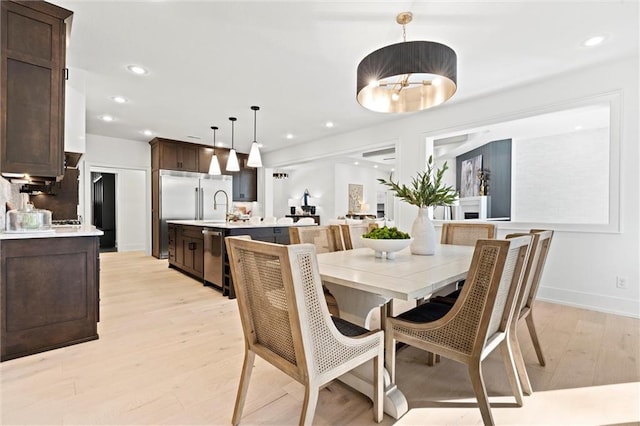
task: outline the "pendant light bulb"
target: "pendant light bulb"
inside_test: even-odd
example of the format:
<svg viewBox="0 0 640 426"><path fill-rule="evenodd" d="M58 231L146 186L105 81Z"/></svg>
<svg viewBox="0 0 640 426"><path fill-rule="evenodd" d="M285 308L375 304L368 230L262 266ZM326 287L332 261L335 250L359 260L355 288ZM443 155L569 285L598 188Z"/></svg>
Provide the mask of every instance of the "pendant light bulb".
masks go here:
<svg viewBox="0 0 640 426"><path fill-rule="evenodd" d="M259 149L258 144L256 140L256 113L260 108L257 106L251 106L251 108L254 112L254 138L251 147L247 163L247 166L252 167L262 167L261 155Z"/></svg>
<svg viewBox="0 0 640 426"><path fill-rule="evenodd" d="M216 131L219 127L213 126L210 128L212 129L214 134L213 141L213 156L212 156L209 168L208 174L211 175L221 175L221 171L219 163L219 161L215 152L216 136Z"/></svg>
<svg viewBox="0 0 640 426"><path fill-rule="evenodd" d="M230 151L226 166L226 170L232 172L237 172L240 170L236 151L234 147L234 122L238 119L234 117L228 117L232 125L232 147Z"/></svg>

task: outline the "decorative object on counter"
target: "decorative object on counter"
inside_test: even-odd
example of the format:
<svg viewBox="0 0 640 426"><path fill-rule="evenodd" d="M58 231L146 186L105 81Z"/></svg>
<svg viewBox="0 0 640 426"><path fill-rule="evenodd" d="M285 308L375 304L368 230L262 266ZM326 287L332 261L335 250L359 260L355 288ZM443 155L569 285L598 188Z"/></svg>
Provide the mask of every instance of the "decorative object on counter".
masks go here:
<svg viewBox="0 0 640 426"><path fill-rule="evenodd" d="M34 208L33 203L26 203L24 208L20 209L13 209L8 211L6 215L6 232L36 232L51 231L52 217L52 212L48 210Z"/></svg>
<svg viewBox="0 0 640 426"><path fill-rule="evenodd" d="M208 174L213 175L221 175L221 171L219 163L219 161L215 152L216 138L216 132L219 128L215 126L210 127L213 131L213 153L210 164L208 172Z"/></svg>
<svg viewBox="0 0 640 426"><path fill-rule="evenodd" d="M443 176L448 167L446 161L441 169L434 169L433 159L430 155L427 164L427 171L419 173L412 180L411 187L394 182L391 177L389 181L378 179L380 183L390 188L397 197L410 204L419 207L418 215L412 226L411 234L415 240L411 243L411 253L421 255L434 255L436 245L436 231L428 215L428 207L439 205L449 205L457 199L458 195L457 191L443 182Z"/></svg>
<svg viewBox="0 0 640 426"><path fill-rule="evenodd" d="M295 215L296 213L296 209L298 204L298 200L293 198L289 198L288 201L288 206L290 207L290 211L291 215Z"/></svg>
<svg viewBox="0 0 640 426"><path fill-rule="evenodd" d="M260 109L259 106L251 106L251 108L254 112L254 137L253 141L251 145L250 151L247 163L247 166L252 167L262 167L261 155L260 153L258 144L256 138L256 112Z"/></svg>
<svg viewBox="0 0 640 426"><path fill-rule="evenodd" d="M226 166L227 171L235 172L240 171L237 155L236 151L234 147L234 124L237 119L236 117L229 117L232 127L232 139L231 137L232 145L231 150L230 150Z"/></svg>
<svg viewBox="0 0 640 426"><path fill-rule="evenodd" d="M378 112L398 113L420 111L441 104L450 98L457 91L457 57L455 51L443 44L427 41L406 42L406 25L412 21L412 12L402 12L396 16L396 22L403 27L403 42L381 48L371 53L360 62L357 69L357 101L365 108Z"/></svg>

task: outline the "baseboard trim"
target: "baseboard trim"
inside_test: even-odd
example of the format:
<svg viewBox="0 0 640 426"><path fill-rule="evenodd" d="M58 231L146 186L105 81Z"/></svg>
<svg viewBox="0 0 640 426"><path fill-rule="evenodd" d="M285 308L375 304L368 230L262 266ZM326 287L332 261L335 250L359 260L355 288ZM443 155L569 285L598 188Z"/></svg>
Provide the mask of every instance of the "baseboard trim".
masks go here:
<svg viewBox="0 0 640 426"><path fill-rule="evenodd" d="M574 291L555 287L541 286L538 291L537 298L539 300L550 302L607 313L625 316L640 319L640 301L633 299L581 292Z"/></svg>

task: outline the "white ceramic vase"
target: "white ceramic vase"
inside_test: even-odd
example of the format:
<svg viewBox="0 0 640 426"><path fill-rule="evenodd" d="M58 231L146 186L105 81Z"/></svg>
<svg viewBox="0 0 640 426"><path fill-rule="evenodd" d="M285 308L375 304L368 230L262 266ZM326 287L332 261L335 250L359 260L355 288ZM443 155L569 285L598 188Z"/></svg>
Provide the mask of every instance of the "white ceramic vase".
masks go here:
<svg viewBox="0 0 640 426"><path fill-rule="evenodd" d="M436 232L433 224L428 215L428 208L419 208L418 216L417 216L412 225L411 234L413 241L410 246L411 253L417 255L432 255L435 253L436 243Z"/></svg>

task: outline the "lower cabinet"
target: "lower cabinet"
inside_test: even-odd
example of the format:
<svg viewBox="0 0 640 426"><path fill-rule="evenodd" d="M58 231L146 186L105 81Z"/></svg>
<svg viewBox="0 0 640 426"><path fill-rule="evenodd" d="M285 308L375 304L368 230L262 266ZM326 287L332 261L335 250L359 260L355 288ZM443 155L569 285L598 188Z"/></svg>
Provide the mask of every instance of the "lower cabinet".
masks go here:
<svg viewBox="0 0 640 426"><path fill-rule="evenodd" d="M0 241L1 326L0 330L1 348L0 360L4 361L82 342L98 339L97 326L99 319L99 239L93 236L78 237L42 238L6 240Z"/></svg>
<svg viewBox="0 0 640 426"><path fill-rule="evenodd" d="M193 276L198 279L203 279L204 275L204 260L202 226L181 225L169 224L168 229L169 234L168 251L169 265L181 270Z"/></svg>

